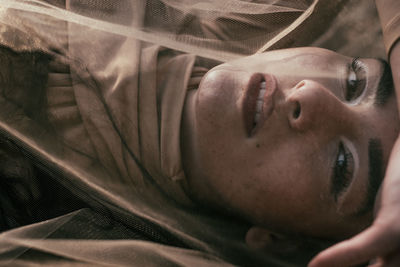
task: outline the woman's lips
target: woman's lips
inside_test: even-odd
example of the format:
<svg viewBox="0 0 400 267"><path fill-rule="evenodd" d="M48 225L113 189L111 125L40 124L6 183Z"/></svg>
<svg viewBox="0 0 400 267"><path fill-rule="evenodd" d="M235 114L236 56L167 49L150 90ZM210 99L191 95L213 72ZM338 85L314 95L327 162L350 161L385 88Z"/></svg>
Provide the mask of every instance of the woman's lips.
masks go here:
<svg viewBox="0 0 400 267"><path fill-rule="evenodd" d="M245 129L249 137L255 134L255 133L263 124L265 120L269 117L272 112L274 107L273 96L276 90L276 80L274 76L267 74L256 73L251 76L248 84L246 88L243 100L243 106L242 104L244 123Z"/></svg>

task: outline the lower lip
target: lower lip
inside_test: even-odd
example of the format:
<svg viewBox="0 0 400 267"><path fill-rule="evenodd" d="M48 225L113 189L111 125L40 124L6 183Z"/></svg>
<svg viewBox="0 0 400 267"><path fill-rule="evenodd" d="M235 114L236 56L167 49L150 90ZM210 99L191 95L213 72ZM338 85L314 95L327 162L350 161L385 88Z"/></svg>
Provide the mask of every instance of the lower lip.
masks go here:
<svg viewBox="0 0 400 267"><path fill-rule="evenodd" d="M262 125L262 124L267 118L271 113L273 109L272 97L276 89L276 81L274 76L267 74L256 73L251 76L247 86L245 90L242 107L243 113L244 124L246 132L249 137L253 135ZM256 112L256 103L260 89L260 85L264 80L266 83L266 91L263 97L263 105L261 114L260 119L255 127L253 126L254 116Z"/></svg>

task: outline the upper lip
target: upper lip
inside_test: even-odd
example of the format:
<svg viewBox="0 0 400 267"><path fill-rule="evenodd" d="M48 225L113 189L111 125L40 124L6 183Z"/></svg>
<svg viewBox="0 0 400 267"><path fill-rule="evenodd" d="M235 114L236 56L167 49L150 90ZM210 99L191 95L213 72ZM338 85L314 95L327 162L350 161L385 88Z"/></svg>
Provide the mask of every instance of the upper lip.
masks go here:
<svg viewBox="0 0 400 267"><path fill-rule="evenodd" d="M274 108L274 101L273 96L276 91L277 87L276 78L272 75L268 74L254 73L250 78L245 91L242 104L243 117L244 121L244 125L248 136L254 135L257 130L261 128L266 119L270 116ZM257 99L259 95L260 90L262 82L265 82L265 92L262 98L263 102L259 118L257 123L254 122L254 118L256 113L256 109Z"/></svg>

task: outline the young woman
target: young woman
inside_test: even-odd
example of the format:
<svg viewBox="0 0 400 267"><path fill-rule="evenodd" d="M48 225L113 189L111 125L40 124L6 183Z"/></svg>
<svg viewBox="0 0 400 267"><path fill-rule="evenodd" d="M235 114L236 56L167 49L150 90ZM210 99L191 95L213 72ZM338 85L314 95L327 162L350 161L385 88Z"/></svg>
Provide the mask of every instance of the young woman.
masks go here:
<svg viewBox="0 0 400 267"><path fill-rule="evenodd" d="M348 240L338 244L328 250L323 252L310 263L310 266L352 266L366 262L370 262L372 266L396 266L400 264L399 229L397 221L399 217L399 160L399 142L398 138L391 153L388 169L387 167L384 181L377 200L375 220L371 226L360 234ZM399 104L399 92L400 78L398 74L400 64L399 60L400 52L400 46L398 41L400 32L399 29L400 4L396 1L384 0L375 0L378 9L382 27L386 49L392 70L393 74L393 78L397 94L397 101Z"/></svg>
<svg viewBox="0 0 400 267"><path fill-rule="evenodd" d="M24 195L32 195L35 200L54 190L67 208L63 212L54 204L55 215L65 214L47 221L40 221L53 216L38 216L37 223L2 233L1 256L3 261L43 263L145 265L225 265L229 263L244 265L289 265L288 261L278 261L280 253L297 264L303 264L321 243L310 238L340 239L359 232L371 223L373 201L398 131L398 116L390 75L385 64L378 60L349 58L329 51L314 48L292 49L255 55L215 67L215 61L204 60L204 48L214 43L216 50L209 54L220 60L237 55L244 41L224 32L232 26L244 25L249 47L260 42L257 23L268 21L263 15L269 5L238 3L228 9L247 7L252 20L245 16L214 18L207 4L196 6L191 14L202 13L201 21L185 15L182 23L191 29L226 39L223 49L230 48L229 53L218 52L218 44L212 37L192 51L203 57L173 51L148 43L160 39L159 44L170 46L183 39L179 47L191 50L190 43L199 39L191 38L185 43L187 28L172 35L146 35L146 30L133 32L136 36L127 37L125 23L134 30L155 22L144 16L112 16L113 12L120 13L158 7L151 17L174 22L179 18L175 1L163 1L159 6L153 1L113 5L99 2L98 9L90 10L84 2L67 1L67 7L74 11L63 17L67 24L34 14L28 21L39 28L32 35L18 19L8 21L14 31L21 31L28 36L20 40L7 32L2 37L2 44L10 46L2 51L10 66L3 70L1 125L3 135L31 158L35 166L51 176L49 183L41 187L27 179L28 189L10 187L21 194L16 199L24 204ZM273 6L275 19L305 7L303 24L321 5L304 1L293 7ZM21 68L36 59L20 53L28 43L31 49L46 47L51 56L39 56L41 64L33 64L33 70ZM22 226L4 208L8 227ZM46 15L64 14L54 7L45 11ZM290 19L282 31L295 32ZM40 73L46 73L37 84L32 83ZM229 7L216 6L219 13ZM184 3L181 8L186 11L192 9ZM368 168L375 170L368 176Z"/></svg>

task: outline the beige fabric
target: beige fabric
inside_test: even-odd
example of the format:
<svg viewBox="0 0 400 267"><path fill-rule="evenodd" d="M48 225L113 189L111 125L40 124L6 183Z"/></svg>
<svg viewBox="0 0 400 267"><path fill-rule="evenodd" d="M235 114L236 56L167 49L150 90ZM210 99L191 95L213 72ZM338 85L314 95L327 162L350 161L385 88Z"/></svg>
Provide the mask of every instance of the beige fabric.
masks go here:
<svg viewBox="0 0 400 267"><path fill-rule="evenodd" d="M18 104L0 98L0 132L16 141L38 162L51 172L55 180L85 202L91 211L83 209L50 220L19 228L0 234L0 263L12 265L38 264L59 265L123 265L150 266L169 265L200 266L239 265L294 266L305 263L313 251L300 251L296 254L277 255L269 251L252 251L244 243L245 234L249 226L244 222L195 207L181 189L185 179L181 164L179 141L181 112L187 88L195 90L203 74L215 63L273 48L304 44L325 29L325 24L309 24L320 19L327 23L326 14L335 14L344 1L297 1L275 0L241 1L237 0L199 1L151 0L147 1L71 0L66 2L55 0L46 1L0 0L0 43L17 51L43 50L55 57L50 64L48 82L46 90L48 123L44 123L27 114ZM175 240L169 244L135 240L125 228L133 230L137 217Z"/></svg>
<svg viewBox="0 0 400 267"><path fill-rule="evenodd" d="M383 38L387 54L389 56L391 49L400 36L400 14L396 12L400 9L400 1L384 0L386 1L377 1L377 5L379 6L379 10L383 32Z"/></svg>

